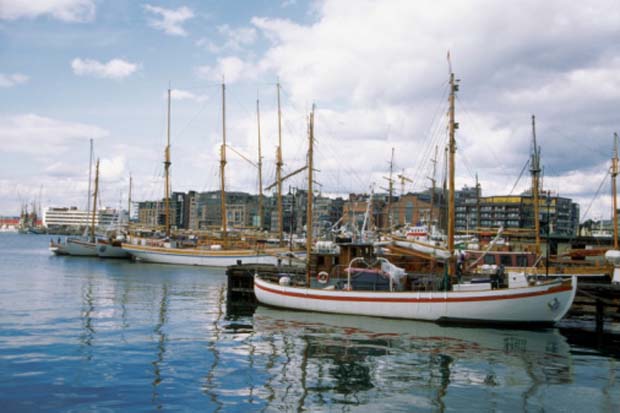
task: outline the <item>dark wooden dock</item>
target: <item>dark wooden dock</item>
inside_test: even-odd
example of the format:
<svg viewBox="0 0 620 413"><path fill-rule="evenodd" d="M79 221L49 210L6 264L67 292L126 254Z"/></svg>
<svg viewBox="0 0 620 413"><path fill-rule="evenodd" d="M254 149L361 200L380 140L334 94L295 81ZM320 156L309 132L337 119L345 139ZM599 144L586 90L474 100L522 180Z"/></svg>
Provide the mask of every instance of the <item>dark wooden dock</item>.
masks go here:
<svg viewBox="0 0 620 413"><path fill-rule="evenodd" d="M228 267L226 272L228 281L227 294L227 300L228 306L234 308L242 310L252 310L256 307L257 303L254 293L254 274L258 272L262 274L273 274L275 276L280 273L297 274L301 276L305 274L305 268L297 266L285 265L261 264L249 263L247 264L239 264Z"/></svg>

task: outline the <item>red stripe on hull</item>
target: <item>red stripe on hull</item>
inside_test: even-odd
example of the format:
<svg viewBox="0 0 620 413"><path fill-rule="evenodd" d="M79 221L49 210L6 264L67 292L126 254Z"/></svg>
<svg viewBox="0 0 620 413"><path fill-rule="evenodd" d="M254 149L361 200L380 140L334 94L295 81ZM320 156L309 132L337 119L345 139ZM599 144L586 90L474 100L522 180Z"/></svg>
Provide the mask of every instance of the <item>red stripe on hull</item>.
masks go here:
<svg viewBox="0 0 620 413"><path fill-rule="evenodd" d="M275 289L269 288L255 283L255 287L274 294L302 298L306 298L329 301L369 302L413 303L434 303L457 302L470 302L491 301L515 299L545 295L573 290L570 285L561 284L548 290L507 295L497 295L482 297L474 297L422 298L412 298L362 297L327 296L321 295L279 291Z"/></svg>

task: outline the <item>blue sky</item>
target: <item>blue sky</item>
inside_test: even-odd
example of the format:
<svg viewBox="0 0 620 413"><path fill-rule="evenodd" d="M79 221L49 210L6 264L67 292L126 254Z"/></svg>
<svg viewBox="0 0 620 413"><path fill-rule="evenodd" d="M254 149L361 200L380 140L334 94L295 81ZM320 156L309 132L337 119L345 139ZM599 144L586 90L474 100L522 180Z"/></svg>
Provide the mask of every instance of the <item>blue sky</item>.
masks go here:
<svg viewBox="0 0 620 413"><path fill-rule="evenodd" d="M272 182L277 131L275 82L282 82L285 168L291 172L305 162L305 119L313 101L317 104L316 127L318 180L324 193L368 192L370 185L383 186L392 146L395 150L395 168L414 180L405 190L421 190L428 186L433 148L444 146L447 68L446 52L450 49L453 69L462 84L457 103L458 136L457 186L472 185L477 172L485 195L517 193L528 187L528 177L516 180L529 155L531 134L530 117L535 113L547 189L578 200L585 218L610 215L608 168L614 130L619 130L617 111L620 95L620 9L615 1L590 1L587 6L564 1L524 1L513 4L484 1L249 1L245 2L203 1L0 0L0 208L0 215L17 214L22 203L41 198L43 205L86 205L89 138L94 138L96 155L102 159L102 203L116 207L126 195L129 172L134 176L134 200L161 198L166 118L166 88L172 86L172 190L210 190L218 188L218 148L221 141L221 76L227 84L227 135L229 143L250 158L256 158L256 96L260 95L265 181ZM232 190L257 191L255 167L230 152L226 183ZM304 186L302 175L287 185Z"/></svg>

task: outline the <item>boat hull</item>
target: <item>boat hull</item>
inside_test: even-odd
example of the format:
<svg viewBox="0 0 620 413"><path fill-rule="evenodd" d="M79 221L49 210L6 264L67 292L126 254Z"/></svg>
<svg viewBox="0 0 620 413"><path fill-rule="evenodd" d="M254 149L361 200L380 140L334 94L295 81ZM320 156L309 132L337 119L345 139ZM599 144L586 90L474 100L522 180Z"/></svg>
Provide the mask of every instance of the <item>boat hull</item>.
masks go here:
<svg viewBox="0 0 620 413"><path fill-rule="evenodd" d="M457 323L496 324L553 324L561 319L572 305L576 291L576 279L550 282L544 284L519 288L478 291L395 292L352 291L284 286L264 280L258 274L254 280L254 292L259 303L275 307L328 313L373 316L379 317Z"/></svg>
<svg viewBox="0 0 620 413"><path fill-rule="evenodd" d="M277 264L280 258L276 255L288 252L286 249L270 249L263 252L242 249L236 250L208 250L154 247L150 247L128 244L123 244L122 248L138 260L155 263L168 264L201 266L212 267L226 267L237 264L239 261L266 264Z"/></svg>
<svg viewBox="0 0 620 413"><path fill-rule="evenodd" d="M97 256L96 246L95 243L90 242L81 240L68 238L64 243L51 243L49 248L52 253L56 255L84 256Z"/></svg>
<svg viewBox="0 0 620 413"><path fill-rule="evenodd" d="M97 255L102 258L119 258L124 259L130 258L130 254L120 246L113 245L108 243L99 243L98 241L96 251Z"/></svg>

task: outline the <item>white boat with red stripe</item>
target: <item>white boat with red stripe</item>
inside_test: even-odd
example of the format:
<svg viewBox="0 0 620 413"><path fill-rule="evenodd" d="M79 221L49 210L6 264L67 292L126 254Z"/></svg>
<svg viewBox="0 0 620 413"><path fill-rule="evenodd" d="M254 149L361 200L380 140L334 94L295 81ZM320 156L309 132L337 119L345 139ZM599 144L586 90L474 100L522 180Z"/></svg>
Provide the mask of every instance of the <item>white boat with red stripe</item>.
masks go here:
<svg viewBox="0 0 620 413"><path fill-rule="evenodd" d="M575 276L567 280L556 279L550 280L526 280L524 274L509 274L509 281L514 278L513 286L505 288L494 288L488 283L475 284L471 283L455 284L450 291L400 291L395 288L396 282L390 284L390 289L386 291L377 291L350 289L348 283L341 284L340 289L336 283L323 288L290 285L291 281L287 276L281 276L278 282L259 275L254 276L254 292L259 303L274 307L337 314L345 314L463 324L468 323L481 324L522 325L526 326L552 325L564 317L570 308L575 297L577 282Z"/></svg>

